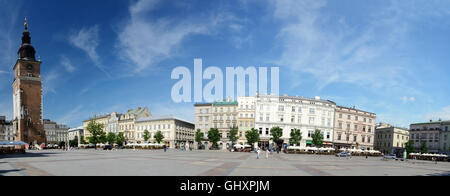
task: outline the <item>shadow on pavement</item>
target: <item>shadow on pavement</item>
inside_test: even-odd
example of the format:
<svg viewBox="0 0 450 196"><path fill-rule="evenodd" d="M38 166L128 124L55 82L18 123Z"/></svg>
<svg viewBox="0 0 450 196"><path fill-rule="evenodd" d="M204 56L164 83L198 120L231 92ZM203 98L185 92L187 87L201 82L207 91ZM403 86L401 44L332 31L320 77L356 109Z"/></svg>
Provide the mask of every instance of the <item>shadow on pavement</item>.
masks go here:
<svg viewBox="0 0 450 196"><path fill-rule="evenodd" d="M7 173L14 172L18 172L22 171L18 169L13 169L11 170L0 170L0 176L2 176Z"/></svg>
<svg viewBox="0 0 450 196"><path fill-rule="evenodd" d="M58 153L48 152L35 152L37 153L33 153L17 154L12 154L4 155L0 155L0 159L11 158L22 158L39 157L48 157L49 155L53 155Z"/></svg>
<svg viewBox="0 0 450 196"><path fill-rule="evenodd" d="M429 174L426 176L450 176L450 171L446 172L440 173Z"/></svg>

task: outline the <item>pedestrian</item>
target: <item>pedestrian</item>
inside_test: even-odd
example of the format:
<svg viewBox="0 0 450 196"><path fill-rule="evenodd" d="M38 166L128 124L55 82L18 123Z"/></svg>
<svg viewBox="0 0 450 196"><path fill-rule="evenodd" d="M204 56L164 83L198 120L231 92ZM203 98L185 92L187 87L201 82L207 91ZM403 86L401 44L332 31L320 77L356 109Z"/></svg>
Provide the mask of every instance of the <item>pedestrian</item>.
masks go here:
<svg viewBox="0 0 450 196"><path fill-rule="evenodd" d="M270 153L268 148L267 150L266 148L266 159L270 158L269 157L269 153Z"/></svg>
<svg viewBox="0 0 450 196"><path fill-rule="evenodd" d="M258 147L257 152L257 159L261 158L260 157L260 149Z"/></svg>
<svg viewBox="0 0 450 196"><path fill-rule="evenodd" d="M164 152L168 151L167 150L166 145L164 145L163 148L164 148Z"/></svg>

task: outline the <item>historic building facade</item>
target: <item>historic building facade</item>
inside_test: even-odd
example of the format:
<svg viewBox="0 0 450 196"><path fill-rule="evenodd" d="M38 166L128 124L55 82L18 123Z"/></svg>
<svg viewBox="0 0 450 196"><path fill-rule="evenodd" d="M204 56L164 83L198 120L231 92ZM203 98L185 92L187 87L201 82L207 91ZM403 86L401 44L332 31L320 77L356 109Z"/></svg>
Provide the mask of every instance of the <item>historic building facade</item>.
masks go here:
<svg viewBox="0 0 450 196"><path fill-rule="evenodd" d="M302 133L302 139L300 143L301 146L308 146L312 145L312 135L317 129L320 130L324 137L323 142L324 146L332 146L333 139L334 115L336 105L334 102L320 99L320 97L311 98L307 98L296 96L289 96L285 95L281 96L271 95L257 95L255 98L255 128L259 131L260 139L259 145L263 147L268 147L272 143L270 130L274 127L279 127L283 129L283 134L281 138L284 144L289 144L290 132L295 129L299 129Z"/></svg>
<svg viewBox="0 0 450 196"><path fill-rule="evenodd" d="M450 154L450 121L445 121L441 123L440 140L440 152L443 153Z"/></svg>
<svg viewBox="0 0 450 196"><path fill-rule="evenodd" d="M44 119L44 128L47 139L47 143L52 144L58 144L61 142L68 142L68 128L66 125L58 124L57 123L47 119Z"/></svg>
<svg viewBox="0 0 450 196"><path fill-rule="evenodd" d="M218 142L219 148L224 149L231 146L231 143L229 139L230 131L233 127L238 128L237 120L238 112L238 102L228 99L224 99L226 100L214 102L212 105L213 109L212 113L213 117L212 122L214 128L218 128L221 140Z"/></svg>
<svg viewBox="0 0 450 196"><path fill-rule="evenodd" d="M219 130L220 138L218 145L220 149L225 149L231 145L230 140L229 142L230 130L234 127L238 128L238 102L230 99L226 99L222 101L218 101L211 103L199 103L194 105L195 123L195 130L200 129L204 133L204 137L205 141L203 143L207 149L212 145L207 141L208 135L208 131L212 128L216 128Z"/></svg>
<svg viewBox="0 0 450 196"><path fill-rule="evenodd" d="M239 138L237 142L237 143L241 144L245 144L247 140L245 135L247 131L248 131L255 127L255 118L256 102L256 98L254 97L238 97L238 129L239 127L238 134Z"/></svg>
<svg viewBox="0 0 450 196"><path fill-rule="evenodd" d="M377 114L360 110L355 107L350 108L346 107L338 106L337 105L335 115L334 140L334 145L336 149L347 148L356 149L373 150L374 143L375 129L376 115Z"/></svg>
<svg viewBox="0 0 450 196"><path fill-rule="evenodd" d="M21 48L18 51L18 59L14 67L14 81L12 85L13 89L13 106L14 110L13 125L14 132L17 140L23 141L30 144L37 144L46 143L46 138L43 123L42 110L43 106L42 101L42 79L40 76L40 70L41 62L34 57L36 52L34 48L31 44L31 39L26 18L25 19L25 31L23 32Z"/></svg>
<svg viewBox="0 0 450 196"><path fill-rule="evenodd" d="M7 121L5 116L0 116L0 141L4 140L5 141L14 141L15 139L14 133L13 126L11 121Z"/></svg>
<svg viewBox="0 0 450 196"><path fill-rule="evenodd" d="M194 105L195 126L195 131L199 130L204 133L205 139L207 139L207 133L212 127L212 103L200 103Z"/></svg>
<svg viewBox="0 0 450 196"><path fill-rule="evenodd" d="M84 136L84 140L85 139L87 143L88 141L88 137L92 136L91 135L91 134L87 129L88 125L90 121L93 121L97 123L102 124L104 125L103 130L105 132L107 132L108 125L109 119L111 115L109 114L105 114L107 115L95 115L94 117L90 118L87 120L83 121Z"/></svg>
<svg viewBox="0 0 450 196"><path fill-rule="evenodd" d="M133 143L137 141L137 136L135 124L137 120L141 118L150 117L151 113L147 107L142 108L141 106L136 109L131 109L126 112L128 113L122 114L114 112L108 114L96 116L87 120L83 121L84 136L86 141L91 135L87 128L90 121L94 121L104 125L103 131L108 134L109 133L113 133L117 135L119 133L123 133L125 137L127 143Z"/></svg>
<svg viewBox="0 0 450 196"><path fill-rule="evenodd" d="M68 130L68 139L70 140L74 140L76 138L80 140L78 141L80 141L82 135L83 137L84 135L84 131L83 126L78 127L72 128ZM80 142L78 142L78 143L82 143Z"/></svg>
<svg viewBox="0 0 450 196"><path fill-rule="evenodd" d="M135 125L137 120L141 119L142 118L150 117L152 116L148 108L147 107L141 108L143 107L139 107L136 109L132 109L128 110L128 112L120 116L120 118L118 124L119 132L125 133L124 134L127 143L134 143L138 141L137 138L137 130Z"/></svg>
<svg viewBox="0 0 450 196"><path fill-rule="evenodd" d="M195 135L195 125L192 123L173 116L169 116L149 117L139 118L136 122L137 136L136 141L141 143L146 142L150 142L155 143L156 141L154 137L157 132L160 130L164 137L163 141L165 145L169 146L171 148L179 147L185 145L186 143L193 144ZM149 133L150 137L148 141L144 141L144 133L146 129Z"/></svg>
<svg viewBox="0 0 450 196"><path fill-rule="evenodd" d="M437 122L429 121L431 122L419 123L411 124L410 127L410 139L415 142L414 143L414 147L417 152L421 151L423 145L427 146L429 152L434 153L438 153L440 149L440 141L441 125L441 121L435 121Z"/></svg>
<svg viewBox="0 0 450 196"><path fill-rule="evenodd" d="M374 144L374 149L386 154L392 153L397 155L400 156L402 155L406 146L406 144L409 140L409 130L405 128L397 127L385 124L386 125L381 125L376 127L375 131Z"/></svg>

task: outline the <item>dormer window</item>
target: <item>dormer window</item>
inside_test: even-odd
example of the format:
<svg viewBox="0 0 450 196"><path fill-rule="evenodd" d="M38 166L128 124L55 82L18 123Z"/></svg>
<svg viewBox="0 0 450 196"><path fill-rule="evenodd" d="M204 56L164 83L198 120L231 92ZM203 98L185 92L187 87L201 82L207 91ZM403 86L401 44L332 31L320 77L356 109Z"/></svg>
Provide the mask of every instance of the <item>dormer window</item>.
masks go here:
<svg viewBox="0 0 450 196"><path fill-rule="evenodd" d="M32 73L28 73L27 77L28 76L29 77L33 77L33 74Z"/></svg>

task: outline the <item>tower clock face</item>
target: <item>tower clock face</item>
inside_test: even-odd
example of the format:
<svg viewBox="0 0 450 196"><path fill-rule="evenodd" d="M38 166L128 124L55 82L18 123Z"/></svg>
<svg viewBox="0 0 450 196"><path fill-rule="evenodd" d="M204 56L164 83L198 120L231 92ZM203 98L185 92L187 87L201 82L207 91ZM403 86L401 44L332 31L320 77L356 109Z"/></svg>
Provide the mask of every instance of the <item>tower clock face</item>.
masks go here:
<svg viewBox="0 0 450 196"><path fill-rule="evenodd" d="M32 71L33 70L33 66L30 64L29 64L26 66L27 70Z"/></svg>

